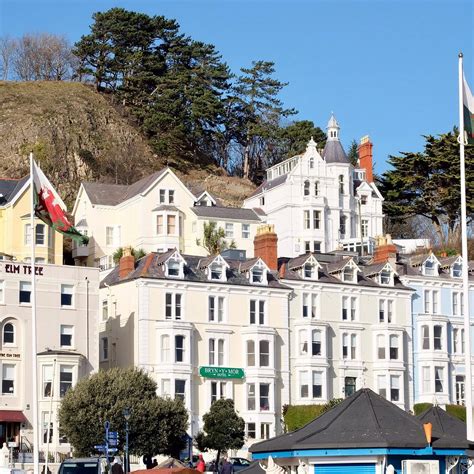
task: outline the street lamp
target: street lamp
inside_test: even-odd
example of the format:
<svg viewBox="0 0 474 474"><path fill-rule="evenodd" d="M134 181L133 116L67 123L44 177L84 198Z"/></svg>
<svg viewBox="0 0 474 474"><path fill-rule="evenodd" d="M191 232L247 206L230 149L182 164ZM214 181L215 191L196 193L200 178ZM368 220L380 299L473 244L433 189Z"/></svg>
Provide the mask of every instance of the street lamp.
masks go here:
<svg viewBox="0 0 474 474"><path fill-rule="evenodd" d="M125 419L125 432L126 436L125 443L125 474L129 473L129 422L131 414L131 410L128 408L124 408L123 411L123 415Z"/></svg>

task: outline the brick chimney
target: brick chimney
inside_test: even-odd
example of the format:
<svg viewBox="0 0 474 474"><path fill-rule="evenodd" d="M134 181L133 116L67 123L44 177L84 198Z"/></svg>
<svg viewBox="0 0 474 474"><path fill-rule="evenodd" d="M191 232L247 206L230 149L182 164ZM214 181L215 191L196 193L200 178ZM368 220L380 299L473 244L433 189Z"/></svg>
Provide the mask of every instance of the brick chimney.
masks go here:
<svg viewBox="0 0 474 474"><path fill-rule="evenodd" d="M397 254L397 248L393 243L390 234L386 234L385 236L378 236L376 239L376 246L373 257L372 262L374 264L378 263L389 262L395 267Z"/></svg>
<svg viewBox="0 0 474 474"><path fill-rule="evenodd" d="M122 279L126 278L135 268L135 259L133 255L132 256L132 251L131 247L124 247L122 256L119 262L119 278Z"/></svg>
<svg viewBox="0 0 474 474"><path fill-rule="evenodd" d="M257 227L257 233L254 239L254 256L259 257L265 262L270 269L275 271L278 269L277 252L277 247L278 237L274 230L274 226L268 224Z"/></svg>
<svg viewBox="0 0 474 474"><path fill-rule="evenodd" d="M359 155L359 164L360 168L365 169L366 173L366 179L369 183L373 182L373 163L372 150L373 146L368 135L361 138L359 148L358 147Z"/></svg>

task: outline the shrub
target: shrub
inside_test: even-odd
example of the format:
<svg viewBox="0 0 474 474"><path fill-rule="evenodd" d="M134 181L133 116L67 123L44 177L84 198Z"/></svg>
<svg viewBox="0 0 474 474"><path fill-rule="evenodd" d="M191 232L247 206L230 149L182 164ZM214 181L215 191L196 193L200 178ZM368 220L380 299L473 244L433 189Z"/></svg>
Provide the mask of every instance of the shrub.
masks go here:
<svg viewBox="0 0 474 474"><path fill-rule="evenodd" d="M429 403L417 403L419 404L414 404L414 413L416 416L419 415L425 411L433 406L433 404Z"/></svg>
<svg viewBox="0 0 474 474"><path fill-rule="evenodd" d="M466 409L464 406L458 405L447 405L446 408L446 412L452 416L457 418L464 422L466 422Z"/></svg>
<svg viewBox="0 0 474 474"><path fill-rule="evenodd" d="M323 405L286 405L283 414L287 431L293 431L302 427L332 408L342 401L344 399L333 399Z"/></svg>

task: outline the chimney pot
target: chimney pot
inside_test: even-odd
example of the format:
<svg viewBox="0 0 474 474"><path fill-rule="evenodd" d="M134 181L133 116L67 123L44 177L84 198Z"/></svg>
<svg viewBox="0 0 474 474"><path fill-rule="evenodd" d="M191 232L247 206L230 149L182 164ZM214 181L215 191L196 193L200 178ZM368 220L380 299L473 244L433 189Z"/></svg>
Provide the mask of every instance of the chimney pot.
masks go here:
<svg viewBox="0 0 474 474"><path fill-rule="evenodd" d="M257 228L257 232L254 241L254 256L262 259L271 270L276 271L278 267L277 246L278 238L273 225L265 224Z"/></svg>
<svg viewBox="0 0 474 474"><path fill-rule="evenodd" d="M373 264L377 263L390 262L394 267L396 263L397 248L392 242L390 234L386 234L385 236L376 236L376 246L373 257L372 262Z"/></svg>

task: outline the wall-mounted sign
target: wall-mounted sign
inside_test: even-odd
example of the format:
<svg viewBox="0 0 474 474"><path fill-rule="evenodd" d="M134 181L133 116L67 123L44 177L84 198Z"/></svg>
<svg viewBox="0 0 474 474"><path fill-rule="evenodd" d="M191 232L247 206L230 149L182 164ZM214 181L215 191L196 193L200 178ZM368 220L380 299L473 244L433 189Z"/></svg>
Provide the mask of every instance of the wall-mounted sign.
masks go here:
<svg viewBox="0 0 474 474"><path fill-rule="evenodd" d="M5 264L5 273L16 274L31 275L32 271L32 267L31 265L21 264L15 264L7 263L9 264ZM43 266L39 266L35 265L35 275L39 276L43 276Z"/></svg>
<svg viewBox="0 0 474 474"><path fill-rule="evenodd" d="M207 378L232 379L240 379L244 378L244 370L240 368L218 367L208 366L200 367L199 372L200 376Z"/></svg>
<svg viewBox="0 0 474 474"><path fill-rule="evenodd" d="M0 355L1 358L14 358L19 359L21 357L19 353L5 353L1 352Z"/></svg>

